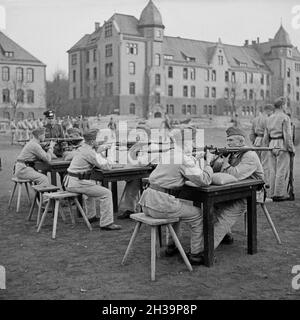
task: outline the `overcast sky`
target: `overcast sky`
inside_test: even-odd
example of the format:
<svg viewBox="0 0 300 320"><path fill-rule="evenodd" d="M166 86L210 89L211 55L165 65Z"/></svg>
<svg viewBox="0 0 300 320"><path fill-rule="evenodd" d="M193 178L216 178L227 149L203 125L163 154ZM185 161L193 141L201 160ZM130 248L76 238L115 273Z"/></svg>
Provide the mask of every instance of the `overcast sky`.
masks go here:
<svg viewBox="0 0 300 320"><path fill-rule="evenodd" d="M78 41L84 34L94 32L94 22L98 21L101 25L115 13L122 13L138 17L149 0L0 0L0 6L4 7L6 14L6 27L3 32L47 65L47 79L51 79L56 69L64 69L67 73L68 65L68 57L66 51ZM292 21L296 19L296 13L292 13L292 8L298 4L300 13L300 0L286 0L170 0L152 0L161 12L165 30L165 35L210 41L217 41L220 36L223 43L238 45L243 45L245 39L254 40L259 36L262 43L273 37L279 28L281 19L284 27L288 32L294 45L300 47L300 29L293 27ZM300 28L300 14L299 15L299 26Z"/></svg>

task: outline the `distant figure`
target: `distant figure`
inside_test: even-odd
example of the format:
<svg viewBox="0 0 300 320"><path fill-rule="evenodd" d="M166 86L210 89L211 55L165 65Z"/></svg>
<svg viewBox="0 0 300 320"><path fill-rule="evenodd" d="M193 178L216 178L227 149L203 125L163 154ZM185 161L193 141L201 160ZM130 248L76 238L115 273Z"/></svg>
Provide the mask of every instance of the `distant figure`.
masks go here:
<svg viewBox="0 0 300 320"><path fill-rule="evenodd" d="M116 131L117 127L116 123L113 118L114 117L111 117L109 123L108 122L108 127L111 131L111 138L114 139L116 138Z"/></svg>
<svg viewBox="0 0 300 320"><path fill-rule="evenodd" d="M240 119L239 118L238 114L235 114L234 118L232 119L233 125L233 127L241 127Z"/></svg>
<svg viewBox="0 0 300 320"><path fill-rule="evenodd" d="M82 131L83 133L89 130L90 128L89 121L87 117L85 116L84 115L82 122Z"/></svg>
<svg viewBox="0 0 300 320"><path fill-rule="evenodd" d="M11 137L11 145L13 145L15 141L15 138L17 126L14 119L12 119L10 123Z"/></svg>

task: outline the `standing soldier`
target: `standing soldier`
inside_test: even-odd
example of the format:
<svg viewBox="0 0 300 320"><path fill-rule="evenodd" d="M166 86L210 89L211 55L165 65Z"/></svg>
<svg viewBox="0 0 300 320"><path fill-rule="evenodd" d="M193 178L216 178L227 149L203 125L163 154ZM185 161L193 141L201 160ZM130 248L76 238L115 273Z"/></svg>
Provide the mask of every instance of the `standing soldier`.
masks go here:
<svg viewBox="0 0 300 320"><path fill-rule="evenodd" d="M17 126L14 119L13 118L11 122L10 122L11 138L11 145L13 145L16 139L16 132Z"/></svg>
<svg viewBox="0 0 300 320"><path fill-rule="evenodd" d="M292 140L291 123L289 116L284 113L283 108L285 101L285 97L280 97L274 102L275 112L268 118L264 138L264 143L271 148L280 148L280 150L273 150L269 156L269 165L270 183L269 196L275 201L281 201L290 200L290 197L288 193L289 185L290 161L290 157L295 154L295 148Z"/></svg>
<svg viewBox="0 0 300 320"><path fill-rule="evenodd" d="M265 131L268 117L273 113L274 109L273 105L269 104L268 104L264 106L264 112L260 114L252 120L252 125L251 132L249 136L250 141L252 142L253 146L258 147L264 147L263 142L264 133ZM269 152L267 151L262 151L257 153L261 161L263 167L264 173L264 178L266 185L269 185L269 167L268 160Z"/></svg>
<svg viewBox="0 0 300 320"><path fill-rule="evenodd" d="M84 140L84 144L73 154L71 163L68 169L68 173L65 178L64 183L66 190L82 194L87 196L86 201L86 206L87 216L90 222L100 222L100 228L103 230L118 230L122 228L118 225L114 224L112 194L110 190L97 184L95 180L90 180L89 174L93 167L107 169L111 169L111 163L99 153L97 153L95 149L97 144L96 139L98 131L96 128L83 134ZM96 212L96 200L100 200L100 211L98 216Z"/></svg>
<svg viewBox="0 0 300 320"><path fill-rule="evenodd" d="M45 138L45 128L39 128L32 131L33 138L26 144L17 158L15 166L15 174L17 178L22 179L28 179L37 184L42 185L49 185L49 182L47 176L37 171L33 168L34 162L38 160L48 162L52 159L53 155L53 149L55 142L51 141L50 146L47 152L43 150L40 144Z"/></svg>
<svg viewBox="0 0 300 320"><path fill-rule="evenodd" d="M117 127L116 123L113 118L114 117L111 117L109 123L108 122L108 127L111 131L111 138L114 139L116 138L116 131Z"/></svg>

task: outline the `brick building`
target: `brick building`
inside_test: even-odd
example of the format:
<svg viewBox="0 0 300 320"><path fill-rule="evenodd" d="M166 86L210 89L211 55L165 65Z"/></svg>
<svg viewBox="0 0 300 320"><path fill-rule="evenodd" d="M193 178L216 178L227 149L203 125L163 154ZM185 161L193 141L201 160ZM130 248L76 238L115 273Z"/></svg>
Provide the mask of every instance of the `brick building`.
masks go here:
<svg viewBox="0 0 300 320"><path fill-rule="evenodd" d="M80 106L82 113L94 113L108 114L117 110L121 114L135 114L139 116L159 116L165 112L175 117L185 117L188 113L193 117L212 114L219 115L238 113L244 116L253 115L262 110L263 105L272 101L280 95L286 96L294 115L300 117L299 102L300 54L297 48L293 46L285 29L281 26L273 38L261 44L258 38L250 43L247 39L242 46L223 44L220 38L215 42L188 39L177 37L165 36L161 14L154 3L150 0L142 12L139 19L133 16L116 13L102 25L95 23L94 33L85 35L69 50L69 97L75 105Z"/></svg>

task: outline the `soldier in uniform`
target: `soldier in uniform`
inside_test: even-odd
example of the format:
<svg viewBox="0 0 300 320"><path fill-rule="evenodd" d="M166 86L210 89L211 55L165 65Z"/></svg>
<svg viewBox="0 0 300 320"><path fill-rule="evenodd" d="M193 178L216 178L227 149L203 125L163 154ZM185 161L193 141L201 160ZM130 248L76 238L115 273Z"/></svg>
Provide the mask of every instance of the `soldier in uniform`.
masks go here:
<svg viewBox="0 0 300 320"><path fill-rule="evenodd" d="M264 138L264 144L271 148L280 148L280 150L275 150L270 153L269 157L270 189L268 189L269 195L274 201L280 201L289 200L289 196L288 192L289 186L290 158L290 154L295 155L295 148L293 142L291 128L291 121L288 115L284 114L283 107L285 103L285 98L281 97L274 102L275 112L268 118Z"/></svg>
<svg viewBox="0 0 300 320"><path fill-rule="evenodd" d="M101 154L96 152L95 148L97 144L96 141L98 130L94 129L88 131L83 134L84 139L84 143L74 154L66 176L64 180L64 185L68 191L82 194L86 196L86 213L90 222L100 222L100 228L103 230L117 230L121 229L121 226L114 224L113 209L112 194L110 190L97 184L96 181L89 179L89 172L94 168L110 169L112 164L108 159L104 158ZM96 213L96 200L100 200L100 212Z"/></svg>
<svg viewBox="0 0 300 320"><path fill-rule="evenodd" d="M45 126L46 132L45 130L46 139L53 138L64 138L64 134L62 126L60 124L56 123L54 111L48 110L44 112L44 114L46 118L46 122ZM57 143L54 150L54 154L58 157L61 157L63 152L63 148L62 143Z"/></svg>
<svg viewBox="0 0 300 320"><path fill-rule="evenodd" d="M183 131L179 129L175 129L173 135L175 142L174 148L162 154L161 161L154 170L149 177L150 186L144 191L139 202L142 207L144 213L154 218L180 218L180 221L188 223L191 231L191 247L189 257L192 264L198 264L203 263L204 259L201 251L203 251L202 239L203 227L201 209L192 205L190 205L171 195L171 189L178 188L184 185L188 180L199 186L207 185L211 184L212 180L213 171L210 165L212 158L211 154L207 151L207 163L203 170L199 166L199 164L194 157L186 155L182 148ZM170 256L176 253L178 250L173 242L171 242L166 250L166 255ZM174 228L176 234L180 235L180 223L175 223Z"/></svg>
<svg viewBox="0 0 300 320"><path fill-rule="evenodd" d="M269 104L268 104L264 106L264 112L260 114L252 120L252 126L249 138L252 143L254 147L264 147L263 140L264 134L266 127L267 120L270 115L273 114L274 109L273 105ZM269 152L267 151L262 151L257 153L261 161L264 171L265 184L269 185L269 166L268 162Z"/></svg>
<svg viewBox="0 0 300 320"><path fill-rule="evenodd" d="M34 162L38 160L48 162L54 157L53 150L55 142L51 141L48 151L46 152L43 150L40 144L45 138L45 128L37 128L32 131L33 138L24 146L21 152L17 158L15 166L15 174L17 178L22 179L28 179L36 184L43 185L49 185L48 177L45 175L37 171L33 168Z"/></svg>

